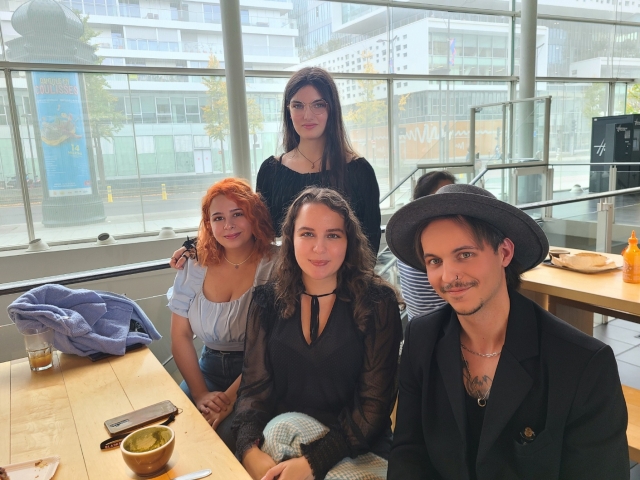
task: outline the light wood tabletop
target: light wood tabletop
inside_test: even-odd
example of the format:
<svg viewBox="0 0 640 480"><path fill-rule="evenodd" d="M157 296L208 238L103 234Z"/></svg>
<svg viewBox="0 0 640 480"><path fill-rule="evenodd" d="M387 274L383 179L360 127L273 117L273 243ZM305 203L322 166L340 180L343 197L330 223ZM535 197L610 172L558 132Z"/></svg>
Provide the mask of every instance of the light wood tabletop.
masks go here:
<svg viewBox="0 0 640 480"><path fill-rule="evenodd" d="M623 385L622 387L627 405L628 415L627 437L629 445L629 449L630 459L637 462L640 462L640 390L639 390Z"/></svg>
<svg viewBox="0 0 640 480"><path fill-rule="evenodd" d="M631 284L623 282L621 269L598 273L581 273L562 268L540 265L523 275L521 292L532 299L557 316L589 334L593 334L593 313L599 313L640 323L640 284ZM622 266L622 256L613 254L602 254L612 259L618 265ZM580 252L580 250L566 249L572 252Z"/></svg>
<svg viewBox="0 0 640 480"><path fill-rule="evenodd" d="M207 468L213 470L212 480L250 480L248 474L163 367L147 347L128 353L122 357L113 357L93 363L87 358L58 353L54 354L54 367L43 372L31 372L26 358L0 364L0 433L0 466L57 455L61 458L54 480L105 480L138 478L124 463L119 448L101 451L99 444L110 436L103 425L105 420L167 399L183 410L171 425L176 435L175 450L169 463L163 472L151 478L169 480L186 473Z"/></svg>

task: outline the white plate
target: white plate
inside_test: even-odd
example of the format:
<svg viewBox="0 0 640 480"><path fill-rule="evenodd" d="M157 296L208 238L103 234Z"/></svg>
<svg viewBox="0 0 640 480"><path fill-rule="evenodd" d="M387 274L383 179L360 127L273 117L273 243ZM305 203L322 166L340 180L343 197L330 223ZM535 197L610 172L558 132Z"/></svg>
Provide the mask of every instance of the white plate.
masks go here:
<svg viewBox="0 0 640 480"><path fill-rule="evenodd" d="M597 273L610 271L622 268L613 261L606 262L608 263L603 266L595 267L577 268L561 264L549 263L545 261L543 265L564 269L581 273Z"/></svg>
<svg viewBox="0 0 640 480"><path fill-rule="evenodd" d="M60 460L58 455L14 464L3 467L6 471L11 480L50 480L55 473Z"/></svg>

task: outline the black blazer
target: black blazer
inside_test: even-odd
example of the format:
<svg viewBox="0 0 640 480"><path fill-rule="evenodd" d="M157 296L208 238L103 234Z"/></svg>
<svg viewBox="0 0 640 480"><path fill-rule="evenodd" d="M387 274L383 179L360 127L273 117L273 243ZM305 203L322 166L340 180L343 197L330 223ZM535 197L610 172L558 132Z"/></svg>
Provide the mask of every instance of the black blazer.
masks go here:
<svg viewBox="0 0 640 480"><path fill-rule="evenodd" d="M566 324L517 292L509 290L510 310L505 341L486 408L476 463L478 480L513 479L592 479L605 480L628 479L630 474L626 433L627 413L614 355L610 347ZM451 307L447 305L429 314L415 319L407 325L400 369L399 400L393 446L389 461L388 480L439 479L469 479L466 455L466 412L459 340L460 324ZM520 433L528 426L537 434L532 443L522 444Z"/></svg>

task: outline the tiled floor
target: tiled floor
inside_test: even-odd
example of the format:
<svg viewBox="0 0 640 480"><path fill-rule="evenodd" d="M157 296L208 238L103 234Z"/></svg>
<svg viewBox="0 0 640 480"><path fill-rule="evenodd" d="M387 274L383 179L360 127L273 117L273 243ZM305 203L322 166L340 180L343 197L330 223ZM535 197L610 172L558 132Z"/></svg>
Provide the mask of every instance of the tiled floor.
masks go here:
<svg viewBox="0 0 640 480"><path fill-rule="evenodd" d="M616 356L621 383L640 390L640 324L633 323L623 320L616 319L605 325L601 325L594 328L594 336L604 342L611 346ZM640 465L630 461L631 468L630 473L631 480L640 480Z"/></svg>
<svg viewBox="0 0 640 480"><path fill-rule="evenodd" d="M622 384L630 386L640 390L640 324L633 323L623 320L616 319L605 325L601 325L594 328L594 336L604 342L611 346L617 359L619 372Z"/></svg>

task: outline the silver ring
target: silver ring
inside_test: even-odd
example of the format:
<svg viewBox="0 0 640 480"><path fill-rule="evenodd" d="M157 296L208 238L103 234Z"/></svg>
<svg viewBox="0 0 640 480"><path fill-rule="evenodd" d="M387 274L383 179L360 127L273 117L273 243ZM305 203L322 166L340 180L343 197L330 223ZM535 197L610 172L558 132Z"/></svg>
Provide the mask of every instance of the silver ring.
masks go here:
<svg viewBox="0 0 640 480"><path fill-rule="evenodd" d="M184 259L188 258L188 256L186 252L182 254L181 257L182 258L186 258Z"/></svg>

